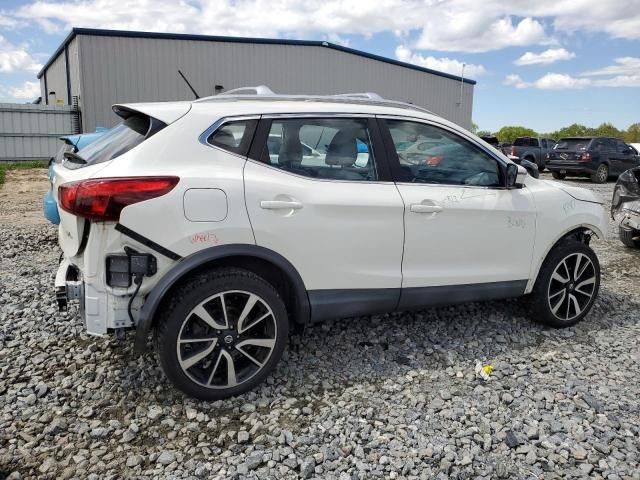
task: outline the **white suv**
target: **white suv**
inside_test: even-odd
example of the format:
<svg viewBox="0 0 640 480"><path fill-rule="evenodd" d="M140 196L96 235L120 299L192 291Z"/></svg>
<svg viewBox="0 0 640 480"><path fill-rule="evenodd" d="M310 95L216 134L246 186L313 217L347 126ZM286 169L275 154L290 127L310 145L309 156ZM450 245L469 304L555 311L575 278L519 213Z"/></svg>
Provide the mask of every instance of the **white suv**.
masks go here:
<svg viewBox="0 0 640 480"><path fill-rule="evenodd" d="M149 332L154 331L160 361L168 378L185 393L203 399L218 399L243 393L263 381L281 357L291 328L338 317L349 317L463 302L528 295L533 319L557 328L575 324L590 311L599 289L601 268L589 244L592 233L601 238L608 224L601 200L588 190L535 179L475 135L421 108L364 94L324 97L237 93L184 102L118 105L113 108L124 122L76 154L67 152L65 162L55 165L54 191L61 217L59 240L64 256L55 281L60 306L78 298L88 333L99 335L134 327L136 349L145 349Z"/></svg>

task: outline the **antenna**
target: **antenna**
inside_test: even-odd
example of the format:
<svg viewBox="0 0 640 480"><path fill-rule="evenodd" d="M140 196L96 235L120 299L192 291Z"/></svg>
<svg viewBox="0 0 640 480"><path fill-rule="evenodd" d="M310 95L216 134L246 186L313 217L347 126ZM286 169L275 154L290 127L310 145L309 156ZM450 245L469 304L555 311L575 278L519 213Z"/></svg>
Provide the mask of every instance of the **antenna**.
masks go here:
<svg viewBox="0 0 640 480"><path fill-rule="evenodd" d="M179 68L178 71L179 74L185 82L194 95L196 99L199 99L200 97L185 76L181 71Z"/></svg>
<svg viewBox="0 0 640 480"><path fill-rule="evenodd" d="M460 86L460 98L458 104L458 108L462 108L463 93L464 75L464 70L466 65L464 62L462 65L461 77Z"/></svg>

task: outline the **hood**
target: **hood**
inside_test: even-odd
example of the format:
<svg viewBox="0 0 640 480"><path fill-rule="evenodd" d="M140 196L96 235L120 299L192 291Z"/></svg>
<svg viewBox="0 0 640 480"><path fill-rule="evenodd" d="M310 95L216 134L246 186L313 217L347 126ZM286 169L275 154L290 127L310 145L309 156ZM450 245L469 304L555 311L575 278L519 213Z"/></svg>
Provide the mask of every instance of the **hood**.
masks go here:
<svg viewBox="0 0 640 480"><path fill-rule="evenodd" d="M586 188L570 186L563 183L558 182L550 180L543 180L547 183L563 191L569 195L577 200L594 203L600 204L604 204L604 201L602 197L594 192Z"/></svg>
<svg viewBox="0 0 640 480"><path fill-rule="evenodd" d="M122 104L117 104L112 107L113 111L119 116L126 119L132 112L139 112L148 116L156 119L168 125L174 122L186 114L191 108L192 102L183 101L181 102L164 102L144 103Z"/></svg>

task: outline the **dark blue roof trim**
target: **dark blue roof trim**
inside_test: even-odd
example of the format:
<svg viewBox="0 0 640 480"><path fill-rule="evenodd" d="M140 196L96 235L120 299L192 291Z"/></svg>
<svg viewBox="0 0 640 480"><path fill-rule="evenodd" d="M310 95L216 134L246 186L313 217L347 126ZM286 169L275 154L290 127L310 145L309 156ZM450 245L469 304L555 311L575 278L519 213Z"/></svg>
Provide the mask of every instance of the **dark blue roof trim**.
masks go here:
<svg viewBox="0 0 640 480"><path fill-rule="evenodd" d="M46 70L76 35L105 36L118 37L185 40L204 41L257 44L291 45L314 46L321 46L366 58L447 78L459 81L463 80L467 84L475 85L476 81L458 76L422 67L354 49L323 41L278 39L219 36L215 36L192 34L162 33L82 28L73 28L60 47L56 50L37 75L39 79Z"/></svg>

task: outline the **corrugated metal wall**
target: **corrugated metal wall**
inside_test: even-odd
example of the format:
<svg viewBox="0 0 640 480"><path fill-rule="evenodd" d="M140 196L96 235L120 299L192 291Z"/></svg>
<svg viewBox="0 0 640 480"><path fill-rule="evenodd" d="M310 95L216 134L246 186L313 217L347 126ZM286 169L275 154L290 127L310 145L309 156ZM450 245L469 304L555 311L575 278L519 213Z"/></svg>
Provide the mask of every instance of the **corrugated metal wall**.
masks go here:
<svg viewBox="0 0 640 480"><path fill-rule="evenodd" d="M0 161L11 161L43 159L47 159L54 155L61 145L58 136L73 133L72 121L73 113L72 107L64 105L53 106L26 104L0 104Z"/></svg>
<svg viewBox="0 0 640 480"><path fill-rule="evenodd" d="M373 91L386 98L407 101L424 107L465 127L470 128L473 97L473 84L463 84L462 106L460 106L460 81L387 63L324 47L288 45L254 44L185 40L78 35L82 88L81 102L84 131L92 131L97 126L112 126L118 120L111 110L112 103L192 99L191 93L176 71L180 68L201 95L212 95L216 84L228 89L249 85L266 84L278 93L328 94L350 92Z"/></svg>
<svg viewBox="0 0 640 480"><path fill-rule="evenodd" d="M61 53L49 67L46 72L46 76L48 92L42 97L44 103L47 97L49 105L56 105L58 104L67 105L67 99L66 67L64 53ZM49 95L50 92L55 92L55 95Z"/></svg>

